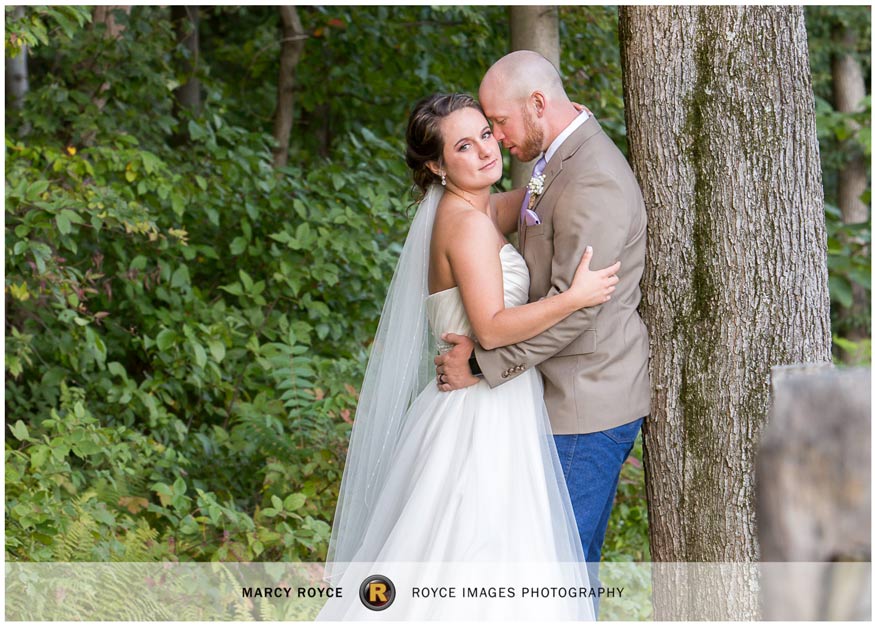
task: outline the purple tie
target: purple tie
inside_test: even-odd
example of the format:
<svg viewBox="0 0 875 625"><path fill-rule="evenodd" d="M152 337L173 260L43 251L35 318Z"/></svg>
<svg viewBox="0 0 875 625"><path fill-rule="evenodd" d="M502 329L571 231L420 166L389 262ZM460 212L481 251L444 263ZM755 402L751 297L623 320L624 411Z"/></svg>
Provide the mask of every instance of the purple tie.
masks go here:
<svg viewBox="0 0 875 625"><path fill-rule="evenodd" d="M537 213L528 208L531 194L531 193L528 187L521 206L521 218L526 225L529 226L537 225L541 223ZM533 178L541 175L546 167L546 159L542 156L535 165L532 175Z"/></svg>

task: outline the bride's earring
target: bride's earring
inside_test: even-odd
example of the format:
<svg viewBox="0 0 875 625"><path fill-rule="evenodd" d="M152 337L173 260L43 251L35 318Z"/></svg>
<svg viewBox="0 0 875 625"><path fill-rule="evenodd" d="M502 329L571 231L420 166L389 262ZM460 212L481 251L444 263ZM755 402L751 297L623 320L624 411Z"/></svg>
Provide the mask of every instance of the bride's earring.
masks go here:
<svg viewBox="0 0 875 625"><path fill-rule="evenodd" d="M446 177L445 173L442 173L441 176L441 182L442 186L446 186Z"/></svg>

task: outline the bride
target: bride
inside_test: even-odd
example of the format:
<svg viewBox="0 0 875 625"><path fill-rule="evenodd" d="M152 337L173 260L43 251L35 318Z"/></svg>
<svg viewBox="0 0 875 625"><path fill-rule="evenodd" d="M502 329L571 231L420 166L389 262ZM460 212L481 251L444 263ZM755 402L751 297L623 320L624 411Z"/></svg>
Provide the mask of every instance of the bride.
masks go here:
<svg viewBox="0 0 875 625"><path fill-rule="evenodd" d="M620 263L601 271L589 271L590 250L584 255L568 291L527 305L529 281L526 263L503 235L515 229L523 192L489 193L502 174L502 154L479 105L467 94L437 94L418 102L407 128L407 160L417 186L423 193L390 287L366 371L339 496L324 576L336 588L343 588L343 599L329 600L318 618L428 618L526 616L593 619L591 601L576 595L573 600L527 599L519 586L492 600L463 598L464 589L425 598L416 585L437 579L440 586L495 587L502 578L510 588L521 579L512 563L535 563L539 581L577 589L588 586L581 545L550 429L539 374L533 369L492 390L485 381L457 391L440 393L432 375L432 354L451 348L438 338L444 333L468 334L489 348L521 342L545 330L579 308L601 304L611 297ZM360 583L373 572L387 575L395 583L398 602L384 614L368 611L358 599ZM453 563L457 568L441 568L435 579L434 563Z"/></svg>

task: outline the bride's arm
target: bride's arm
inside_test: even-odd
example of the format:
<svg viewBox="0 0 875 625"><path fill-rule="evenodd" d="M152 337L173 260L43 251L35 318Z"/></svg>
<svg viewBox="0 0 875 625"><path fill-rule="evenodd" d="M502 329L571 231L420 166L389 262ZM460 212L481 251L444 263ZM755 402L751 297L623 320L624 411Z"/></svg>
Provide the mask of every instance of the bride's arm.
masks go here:
<svg viewBox="0 0 875 625"><path fill-rule="evenodd" d="M492 349L526 340L540 334L578 309L603 303L608 300L618 280L615 275L620 263L599 271L590 271L588 267L591 251L584 255L570 287L566 291L533 303L505 309L502 270L499 255L491 251L501 244L493 226L481 213L467 212L459 217L454 229L457 233L447 251L447 256L461 295L464 307L478 341L486 349Z"/></svg>
<svg viewBox="0 0 875 625"><path fill-rule="evenodd" d="M521 187L507 192L494 193L490 196L490 200L493 212L496 217L496 222L500 231L505 235L516 232L518 224L518 220L523 199L526 191L525 187Z"/></svg>

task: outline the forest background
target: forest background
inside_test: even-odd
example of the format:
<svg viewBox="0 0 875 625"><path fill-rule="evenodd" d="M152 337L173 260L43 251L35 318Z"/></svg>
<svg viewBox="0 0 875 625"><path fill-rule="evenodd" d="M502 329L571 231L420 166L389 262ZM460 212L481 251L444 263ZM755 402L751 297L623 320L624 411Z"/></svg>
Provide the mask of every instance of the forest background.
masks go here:
<svg viewBox="0 0 875 625"><path fill-rule="evenodd" d="M503 7L297 7L293 15L275 7L32 7L6 7L6 164L5 259L6 557L17 561L323 560L359 387L385 292L412 213L411 183L402 159L406 116L419 98L439 90L475 93L484 69L509 49L509 11ZM866 7L805 7L826 203L834 357L838 364L870 362L870 9ZM561 70L571 98L589 107L621 149L626 150L617 7L560 7ZM647 561L650 556L640 439L624 469L604 551L604 560ZM836 59L853 59L864 78L866 95L850 113L836 110ZM864 219L844 220L839 200L840 177L862 160ZM24 64L26 82L13 80Z"/></svg>

